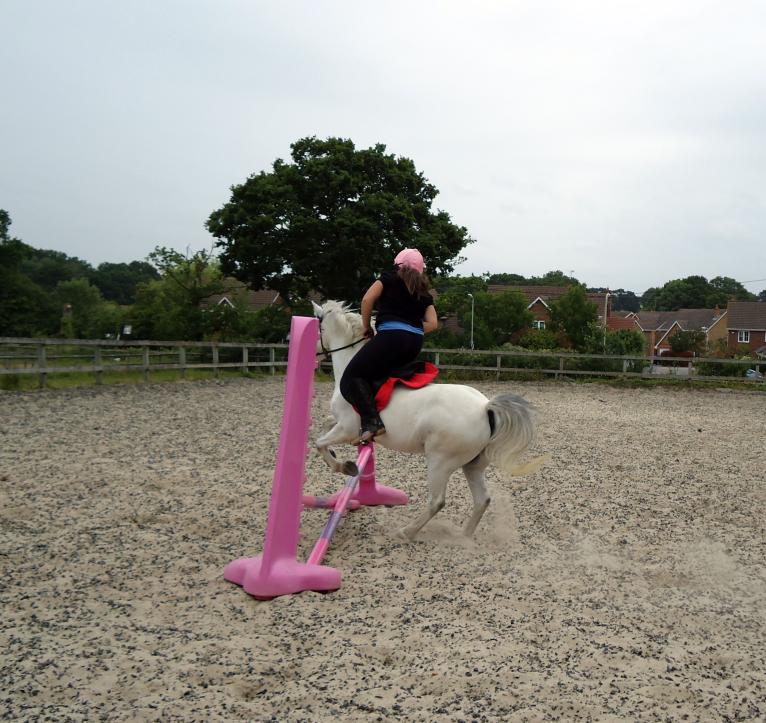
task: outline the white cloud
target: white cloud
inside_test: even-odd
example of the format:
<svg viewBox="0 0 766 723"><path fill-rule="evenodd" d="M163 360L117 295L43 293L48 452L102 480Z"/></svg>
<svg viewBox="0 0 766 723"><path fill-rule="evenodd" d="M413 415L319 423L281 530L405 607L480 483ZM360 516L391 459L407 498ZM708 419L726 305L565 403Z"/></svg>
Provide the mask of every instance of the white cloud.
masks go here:
<svg viewBox="0 0 766 723"><path fill-rule="evenodd" d="M62 3L50 2L4 4L0 20L8 30L0 55L6 112L0 115L0 205L11 213L16 234L33 245L60 249L93 261L141 259L155 244L209 246L203 219L228 198L228 187L289 153L289 143L304 135L351 137L360 147L383 141L393 153L409 156L442 192L436 202L478 240L466 250L462 272L503 271L537 275L558 267L592 284L641 290L692 273L749 279L766 277L766 125L766 50L761 36L766 7L757 2L421 2L211 2Z"/></svg>

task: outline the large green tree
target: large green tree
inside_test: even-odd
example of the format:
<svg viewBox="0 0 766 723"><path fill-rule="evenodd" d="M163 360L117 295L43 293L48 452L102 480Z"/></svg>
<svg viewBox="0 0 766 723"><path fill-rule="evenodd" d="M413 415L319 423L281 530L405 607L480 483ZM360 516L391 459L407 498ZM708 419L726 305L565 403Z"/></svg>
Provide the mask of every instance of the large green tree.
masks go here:
<svg viewBox="0 0 766 723"><path fill-rule="evenodd" d="M356 301L379 273L390 267L397 252L406 247L418 247L424 255L428 274L441 275L451 272L461 250L472 241L465 228L453 224L447 212L431 210L438 192L409 159L389 154L381 143L366 149L356 149L352 140L338 138L318 139L310 136L291 144L291 163L276 159L270 172L259 172L233 188L230 201L210 215L206 227L219 241L221 269L257 289L267 287L277 290L288 300L305 297L312 288L327 297Z"/></svg>
<svg viewBox="0 0 766 723"><path fill-rule="evenodd" d="M508 291L497 294L479 292L474 295L473 322L474 326L474 348L487 349L499 346L510 341L517 333L530 327L534 317L527 307L528 302L520 291ZM458 311L459 322L464 331L466 340L470 337L471 321L471 305L469 297Z"/></svg>
<svg viewBox="0 0 766 723"><path fill-rule="evenodd" d="M498 284L530 286L568 286L581 283L575 277L569 276L559 269L546 272L543 276L534 276L526 277L522 275L514 273L502 273L486 274L488 284Z"/></svg>
<svg viewBox="0 0 766 723"><path fill-rule="evenodd" d="M7 211L0 209L0 336L49 336L56 332L60 315L54 294L28 277L22 269L25 260L33 249L18 239L10 236L11 218Z"/></svg>
<svg viewBox="0 0 766 723"><path fill-rule="evenodd" d="M121 305L128 305L135 302L136 288L139 283L160 279L160 275L156 268L146 261L133 261L129 263L111 263L107 262L101 263L89 278L98 288L105 299L113 301Z"/></svg>
<svg viewBox="0 0 766 723"><path fill-rule="evenodd" d="M596 304L588 300L585 286L575 285L550 305L551 325L554 331L565 333L571 344L577 349L582 349L586 348L592 324L596 322L598 317Z"/></svg>
<svg viewBox="0 0 766 723"><path fill-rule="evenodd" d="M188 258L176 251L159 246L149 256L149 260L161 274L161 279L138 283L136 302L132 309L130 319L134 327L132 336L140 338L171 340L198 340L215 331L205 317L206 313L202 307L202 302L223 290L222 276L216 260L206 251L199 251ZM229 319L221 319L228 325Z"/></svg>
<svg viewBox="0 0 766 723"><path fill-rule="evenodd" d="M730 277L725 277L717 276L710 280L709 285L709 292L706 305L706 308L711 308L717 305L720 307L725 307L729 300L742 301L755 301L757 297L753 294L747 291L743 284Z"/></svg>
<svg viewBox="0 0 766 723"><path fill-rule="evenodd" d="M755 296L746 290L741 283L732 278L718 276L708 281L705 277L695 275L666 282L662 287L649 289L643 294L642 307L649 310L666 311L672 311L684 308L713 308L714 306L725 307L729 300L748 301L755 300Z"/></svg>
<svg viewBox="0 0 766 723"><path fill-rule="evenodd" d="M434 285L438 296L436 303L436 307L439 314L458 311L471 304L469 294L485 293L487 289L487 284L483 277L473 275L468 277L453 276L449 277L443 277L435 281Z"/></svg>
<svg viewBox="0 0 766 723"><path fill-rule="evenodd" d="M98 288L82 277L60 282L57 286L56 292L59 302L59 308L64 309L61 327L61 334L66 337L79 338L102 338L108 334L118 334L123 313L116 303L104 300Z"/></svg>
<svg viewBox="0 0 766 723"><path fill-rule="evenodd" d="M78 278L86 278L90 279L94 271L92 266L87 262L76 257L72 257L63 252L45 249L39 249L27 246L21 267L21 271L32 281L47 290L53 291L60 282Z"/></svg>
<svg viewBox="0 0 766 723"><path fill-rule="evenodd" d="M612 311L629 311L636 312L640 311L641 305L641 299L632 291L622 289L618 289L611 292Z"/></svg>

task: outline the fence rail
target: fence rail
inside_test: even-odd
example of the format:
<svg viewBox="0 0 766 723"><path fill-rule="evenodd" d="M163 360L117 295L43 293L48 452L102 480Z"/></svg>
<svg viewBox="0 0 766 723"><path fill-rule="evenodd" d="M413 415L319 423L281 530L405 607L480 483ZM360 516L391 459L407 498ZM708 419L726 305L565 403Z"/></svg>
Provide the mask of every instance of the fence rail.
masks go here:
<svg viewBox="0 0 766 723"><path fill-rule="evenodd" d="M243 373L255 369L268 369L273 376L278 368L287 366L287 345L240 342L134 341L18 338L0 337L0 376L37 374L39 388L45 388L48 374L80 373L94 374L96 383L101 385L103 372L142 372L144 381L149 382L149 372L169 370L180 371L183 378L190 369L211 369L217 377L219 370L240 369Z"/></svg>
<svg viewBox="0 0 766 723"><path fill-rule="evenodd" d="M150 372L169 370L180 371L183 378L188 370L209 369L217 376L220 370L239 369L244 373L254 369L268 369L272 375L287 365L287 345L239 342L131 341L0 337L0 376L37 375L39 388L45 388L48 375L72 373L94 374L96 383L101 385L104 372L142 372L144 381L148 382ZM766 361L707 358L624 356L555 352L440 349L424 348L422 357L431 360L442 370L471 373L480 373L500 379L504 376L515 374L561 377L593 376L628 378L641 378L666 376L694 381L733 381L763 383L762 366L766 368ZM746 376L746 367L755 369L751 379Z"/></svg>

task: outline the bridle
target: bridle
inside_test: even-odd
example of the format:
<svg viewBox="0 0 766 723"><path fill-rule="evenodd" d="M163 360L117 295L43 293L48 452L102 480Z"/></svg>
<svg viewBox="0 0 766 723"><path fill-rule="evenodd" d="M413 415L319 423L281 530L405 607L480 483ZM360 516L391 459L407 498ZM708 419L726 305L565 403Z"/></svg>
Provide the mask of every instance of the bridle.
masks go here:
<svg viewBox="0 0 766 723"><path fill-rule="evenodd" d="M319 339L321 351L316 353L316 356L329 356L333 353L342 350L353 347L366 340L366 336L361 338L343 346L332 349L326 349L323 342L322 333L322 323L324 316L319 316ZM333 313L331 311L327 313Z"/></svg>

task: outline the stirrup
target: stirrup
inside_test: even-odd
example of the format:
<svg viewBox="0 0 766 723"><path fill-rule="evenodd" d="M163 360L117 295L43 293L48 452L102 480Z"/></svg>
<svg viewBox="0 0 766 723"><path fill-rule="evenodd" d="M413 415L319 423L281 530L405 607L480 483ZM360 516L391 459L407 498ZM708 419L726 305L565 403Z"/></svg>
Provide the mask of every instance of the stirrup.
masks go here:
<svg viewBox="0 0 766 723"><path fill-rule="evenodd" d="M363 426L360 430L359 444L366 444L372 441L375 437L386 433L385 427L382 423L375 423L375 422Z"/></svg>

